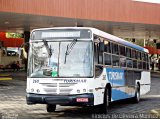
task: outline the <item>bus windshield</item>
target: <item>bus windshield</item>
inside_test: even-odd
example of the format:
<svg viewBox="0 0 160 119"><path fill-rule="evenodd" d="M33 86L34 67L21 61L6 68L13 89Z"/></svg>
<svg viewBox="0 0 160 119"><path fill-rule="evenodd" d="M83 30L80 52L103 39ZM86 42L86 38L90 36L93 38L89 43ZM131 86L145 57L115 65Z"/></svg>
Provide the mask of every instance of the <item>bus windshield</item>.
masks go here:
<svg viewBox="0 0 160 119"><path fill-rule="evenodd" d="M29 77L92 77L93 75L93 61L92 46L92 42L90 41L80 41L73 39L71 40L67 40L54 42L50 40L51 41L46 41L32 42L30 46L29 63L29 68L28 66L29 73Z"/></svg>

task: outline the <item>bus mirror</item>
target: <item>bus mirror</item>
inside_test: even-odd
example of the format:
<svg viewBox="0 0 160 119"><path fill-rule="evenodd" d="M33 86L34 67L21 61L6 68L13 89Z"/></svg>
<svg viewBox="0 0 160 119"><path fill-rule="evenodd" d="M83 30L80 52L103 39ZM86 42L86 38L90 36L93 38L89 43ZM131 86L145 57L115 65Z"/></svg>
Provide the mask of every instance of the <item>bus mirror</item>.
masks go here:
<svg viewBox="0 0 160 119"><path fill-rule="evenodd" d="M100 52L104 52L104 50L105 46L103 42L100 42L99 45L100 49L99 47Z"/></svg>
<svg viewBox="0 0 160 119"><path fill-rule="evenodd" d="M21 48L24 48L25 52L29 53L28 52L29 48L29 42L27 42L23 44L22 43Z"/></svg>
<svg viewBox="0 0 160 119"><path fill-rule="evenodd" d="M21 45L20 55L21 59L27 59L27 56L29 47L29 43L28 42Z"/></svg>

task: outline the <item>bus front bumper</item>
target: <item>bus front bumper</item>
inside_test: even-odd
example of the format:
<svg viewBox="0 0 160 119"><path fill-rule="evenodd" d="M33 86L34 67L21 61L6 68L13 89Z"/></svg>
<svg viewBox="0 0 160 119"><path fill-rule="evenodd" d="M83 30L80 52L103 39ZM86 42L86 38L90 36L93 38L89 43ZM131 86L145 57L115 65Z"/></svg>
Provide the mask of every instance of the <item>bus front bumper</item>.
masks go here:
<svg viewBox="0 0 160 119"><path fill-rule="evenodd" d="M81 105L94 105L94 95L89 93L90 94L86 94L70 95L48 95L38 94L34 94L28 93L26 96L26 100L28 105L33 104L53 104L57 105L55 104L64 105L72 106L76 105L74 106Z"/></svg>

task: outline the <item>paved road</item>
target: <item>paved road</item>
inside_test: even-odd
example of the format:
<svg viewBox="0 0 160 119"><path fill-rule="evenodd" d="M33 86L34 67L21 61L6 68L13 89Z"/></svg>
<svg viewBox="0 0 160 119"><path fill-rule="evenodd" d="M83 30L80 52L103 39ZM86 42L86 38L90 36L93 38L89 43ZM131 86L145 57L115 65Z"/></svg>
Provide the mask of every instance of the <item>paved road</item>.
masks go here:
<svg viewBox="0 0 160 119"><path fill-rule="evenodd" d="M103 116L109 118L105 115L96 115L99 113L98 110L92 107L65 107L59 106L57 107L57 111L53 113L47 113L46 110L45 105L27 105L25 99L25 95L26 81L24 77L24 73L16 73L12 74L15 78L11 81L0 81L0 116L4 119L32 119L30 118L39 119L43 119L66 118L70 119L71 118L100 118ZM141 114L144 114L144 116L149 116L146 114L149 114L152 109L160 108L160 80L157 76L153 76L152 79L152 84L150 93L149 93L141 98L141 102L137 104L134 104L130 102L130 100L121 101L113 103L112 104L109 111L109 116L112 115L115 119L118 113L121 117L123 116ZM115 115L113 116L113 114L117 114Z"/></svg>

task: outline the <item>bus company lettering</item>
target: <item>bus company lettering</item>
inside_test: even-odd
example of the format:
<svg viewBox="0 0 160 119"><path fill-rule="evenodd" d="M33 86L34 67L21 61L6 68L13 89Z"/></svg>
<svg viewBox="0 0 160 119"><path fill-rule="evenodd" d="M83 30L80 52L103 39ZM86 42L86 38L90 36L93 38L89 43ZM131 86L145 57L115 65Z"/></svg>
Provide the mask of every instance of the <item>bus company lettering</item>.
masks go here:
<svg viewBox="0 0 160 119"><path fill-rule="evenodd" d="M109 77L109 80L123 80L123 77L124 73L122 72L110 72L108 73Z"/></svg>
<svg viewBox="0 0 160 119"><path fill-rule="evenodd" d="M64 83L86 83L86 79L66 79L65 78Z"/></svg>

